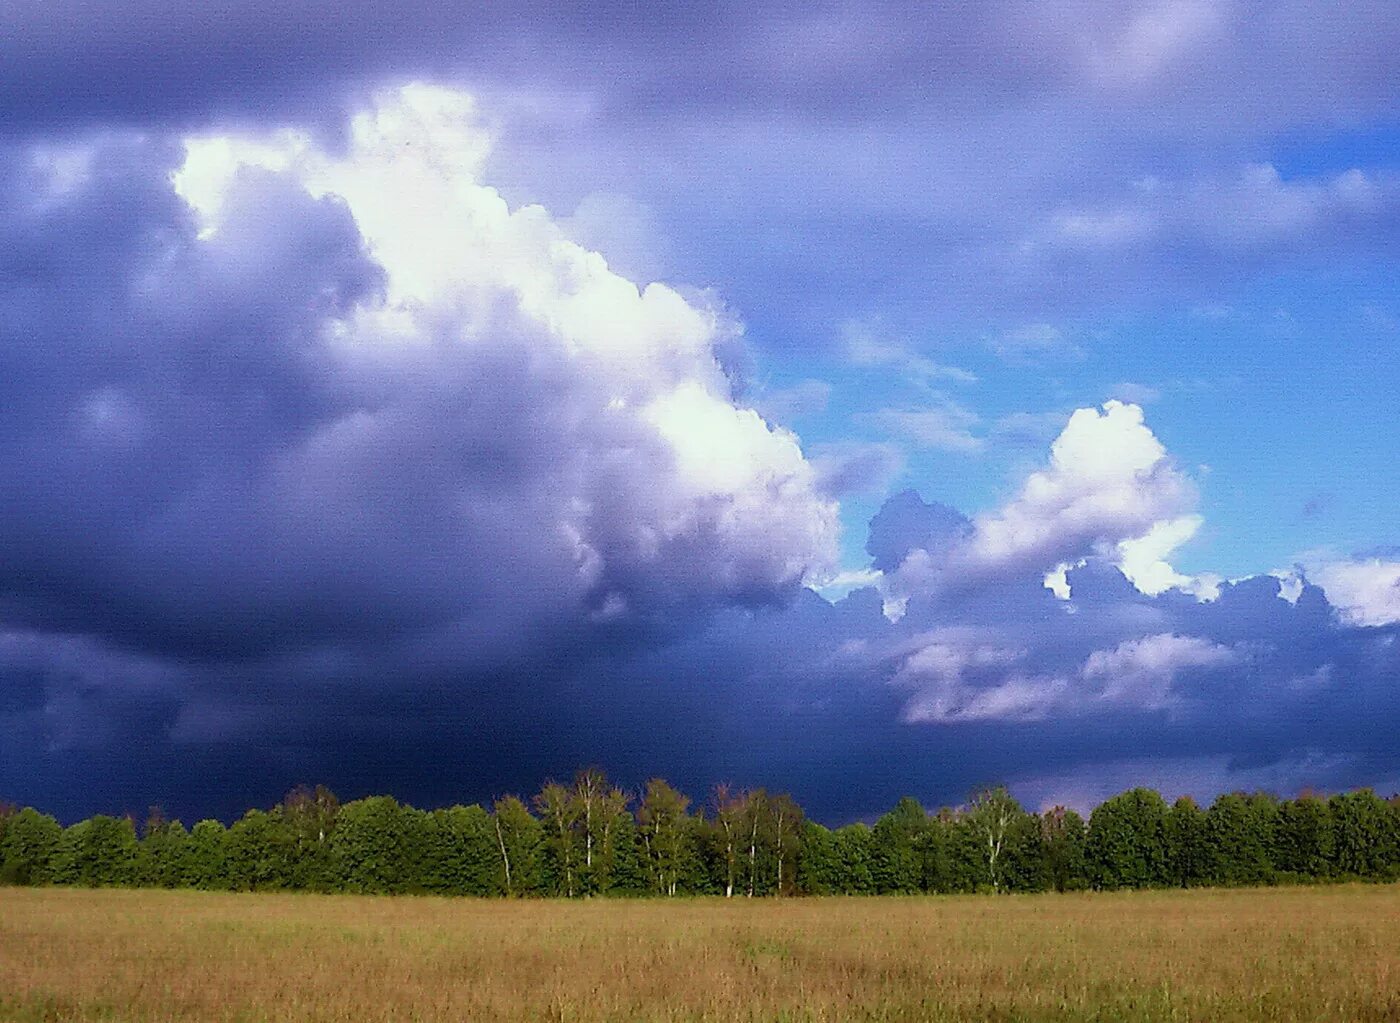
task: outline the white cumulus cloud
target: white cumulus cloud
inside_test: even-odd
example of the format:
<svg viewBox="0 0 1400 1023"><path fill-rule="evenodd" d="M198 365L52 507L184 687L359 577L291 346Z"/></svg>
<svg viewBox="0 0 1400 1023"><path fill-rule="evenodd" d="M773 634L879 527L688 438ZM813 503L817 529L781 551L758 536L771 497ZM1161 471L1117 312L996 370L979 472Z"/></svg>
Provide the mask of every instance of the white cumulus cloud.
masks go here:
<svg viewBox="0 0 1400 1023"><path fill-rule="evenodd" d="M795 436L737 401L717 354L739 330L724 311L661 283L639 284L620 275L541 206L512 207L482 177L494 138L472 96L453 90L413 84L384 94L353 118L343 148L333 150L292 129L254 138L222 134L185 139L186 160L171 182L198 217L202 245L239 245L242 193L264 178L349 211L367 257L382 270L382 288L320 324L319 345L337 392L349 396L351 409L320 423L279 456L258 487L261 502L312 527L320 514L324 543L338 513L361 530L373 522L392 529L394 502L422 500L439 549L471 566L478 589L500 613L542 602L539 618L557 618L574 601L597 622L680 603L769 598L830 572L836 546L838 511ZM418 467L407 488L392 482L408 465ZM345 507L326 509L327 495Z"/></svg>
<svg viewBox="0 0 1400 1023"><path fill-rule="evenodd" d="M1308 566L1308 578L1322 587L1331 603L1348 624L1363 626L1381 626L1400 623L1400 561L1375 558L1344 560L1325 560Z"/></svg>

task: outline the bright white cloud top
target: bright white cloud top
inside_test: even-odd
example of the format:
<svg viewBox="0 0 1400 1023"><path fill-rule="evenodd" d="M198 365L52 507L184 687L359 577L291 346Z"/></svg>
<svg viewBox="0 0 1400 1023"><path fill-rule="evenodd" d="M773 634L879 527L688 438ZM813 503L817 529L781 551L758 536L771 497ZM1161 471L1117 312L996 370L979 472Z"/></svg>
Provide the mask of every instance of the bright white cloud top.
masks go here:
<svg viewBox="0 0 1400 1023"><path fill-rule="evenodd" d="M834 559L837 507L817 487L817 475L792 434L737 403L715 350L737 328L721 310L657 282L640 287L611 270L602 256L571 241L546 210L536 205L513 209L481 178L492 140L473 99L459 92L415 84L380 96L371 109L354 116L344 153L328 153L304 135L287 131L261 139L222 135L191 138L173 184L200 216L202 245L237 245L249 190L292 186L320 202L344 204L383 280L383 288L321 324L320 338L346 386L370 388L384 404L330 423L285 458L289 477L308 471L307 460L344 459L341 471L354 472L355 448L394 448L400 414L438 381L453 380L460 403L453 426L482 441L481 459L509 459L512 472L489 489L464 481L463 512L490 505L492 518L555 570L533 588L571 591L603 619L671 600L761 599L826 572ZM496 549L507 575L518 556L492 536L467 528L459 536L465 547Z"/></svg>

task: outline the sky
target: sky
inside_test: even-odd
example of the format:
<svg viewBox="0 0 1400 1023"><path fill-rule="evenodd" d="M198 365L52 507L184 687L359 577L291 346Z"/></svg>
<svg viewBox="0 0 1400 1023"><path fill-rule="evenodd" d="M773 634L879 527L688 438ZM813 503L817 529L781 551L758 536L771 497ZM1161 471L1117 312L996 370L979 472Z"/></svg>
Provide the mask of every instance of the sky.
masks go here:
<svg viewBox="0 0 1400 1023"><path fill-rule="evenodd" d="M305 782L436 806L526 792L592 764L631 788L661 774L698 799L717 781L789 791L819 820L872 819L906 793L937 807L1002 782L1030 808L1093 803L1138 783L1205 800L1227 790L1400 788L1400 8L1374 2L1162 0L958 4L325 3L14 0L0 8L0 797L72 818L158 806L186 819L232 818Z"/></svg>

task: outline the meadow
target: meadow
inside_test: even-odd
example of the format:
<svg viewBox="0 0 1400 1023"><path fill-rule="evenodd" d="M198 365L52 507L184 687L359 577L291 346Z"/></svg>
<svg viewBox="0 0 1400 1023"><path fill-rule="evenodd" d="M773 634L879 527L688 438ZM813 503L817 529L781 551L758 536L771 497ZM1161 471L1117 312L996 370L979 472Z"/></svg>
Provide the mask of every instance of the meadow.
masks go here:
<svg viewBox="0 0 1400 1023"><path fill-rule="evenodd" d="M0 1017L9 1020L419 1021L476 1020L950 1020L1400 1020L1400 885L1339 885L1330 887L1024 895L792 899L496 900L0 887Z"/></svg>

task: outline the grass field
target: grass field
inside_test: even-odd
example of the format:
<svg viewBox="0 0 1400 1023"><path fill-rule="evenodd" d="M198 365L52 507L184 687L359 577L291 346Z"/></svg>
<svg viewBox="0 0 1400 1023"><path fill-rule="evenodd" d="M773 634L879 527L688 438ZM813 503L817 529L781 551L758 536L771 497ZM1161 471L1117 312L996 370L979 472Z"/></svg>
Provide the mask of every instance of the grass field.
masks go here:
<svg viewBox="0 0 1400 1023"><path fill-rule="evenodd" d="M849 899L520 902L296 895L236 895L183 892L0 889L0 1018L23 1020L772 1020L1400 1020L1400 886L1026 896Z"/></svg>

